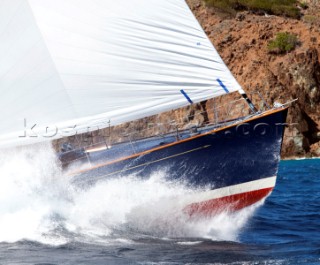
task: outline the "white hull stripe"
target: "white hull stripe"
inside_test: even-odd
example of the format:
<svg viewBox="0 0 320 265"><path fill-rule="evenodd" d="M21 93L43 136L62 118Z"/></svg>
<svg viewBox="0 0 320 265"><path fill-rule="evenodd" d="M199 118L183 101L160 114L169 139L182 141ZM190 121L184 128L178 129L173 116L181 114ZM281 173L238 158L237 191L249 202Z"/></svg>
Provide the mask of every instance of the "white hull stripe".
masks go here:
<svg viewBox="0 0 320 265"><path fill-rule="evenodd" d="M274 177L265 178L253 181L240 184L226 187L212 190L203 192L199 194L198 192L196 196L190 196L190 203L198 203L210 200L217 199L234 195L250 192L265 189L271 188L271 189L275 187L276 181L276 176L272 176Z"/></svg>

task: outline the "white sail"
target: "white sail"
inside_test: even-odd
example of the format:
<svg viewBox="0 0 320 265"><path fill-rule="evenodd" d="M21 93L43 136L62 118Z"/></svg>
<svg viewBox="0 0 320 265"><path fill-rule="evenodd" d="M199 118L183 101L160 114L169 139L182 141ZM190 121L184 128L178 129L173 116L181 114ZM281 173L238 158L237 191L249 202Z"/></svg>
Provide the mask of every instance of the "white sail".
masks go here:
<svg viewBox="0 0 320 265"><path fill-rule="evenodd" d="M0 146L10 146L51 139L94 129L122 123L180 107L231 92L241 90L240 86L229 71L192 14L184 0L17 0L0 0L0 104L2 111L0 127Z"/></svg>

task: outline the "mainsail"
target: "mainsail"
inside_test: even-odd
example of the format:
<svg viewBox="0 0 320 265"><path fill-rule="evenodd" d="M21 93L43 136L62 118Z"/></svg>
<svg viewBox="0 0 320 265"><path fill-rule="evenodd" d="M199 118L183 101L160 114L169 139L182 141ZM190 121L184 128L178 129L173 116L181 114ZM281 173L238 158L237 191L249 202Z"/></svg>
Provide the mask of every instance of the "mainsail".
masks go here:
<svg viewBox="0 0 320 265"><path fill-rule="evenodd" d="M0 0L0 104L2 111L0 126L0 147L11 146L52 139L130 121L185 106L191 102L195 103L227 93L242 90L224 63L188 7L184 0L16 0Z"/></svg>

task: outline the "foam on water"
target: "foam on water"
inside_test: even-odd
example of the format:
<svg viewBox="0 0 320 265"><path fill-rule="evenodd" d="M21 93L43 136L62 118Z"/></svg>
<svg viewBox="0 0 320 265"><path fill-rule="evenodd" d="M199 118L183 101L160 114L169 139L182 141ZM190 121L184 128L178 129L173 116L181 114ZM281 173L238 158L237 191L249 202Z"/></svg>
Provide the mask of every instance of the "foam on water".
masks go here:
<svg viewBox="0 0 320 265"><path fill-rule="evenodd" d="M184 237L203 237L215 240L236 240L238 233L257 207L251 207L235 214L224 214L208 219L191 220L183 211L185 196L195 194L200 191L186 188L184 184L165 181L166 172L155 172L147 179L142 180L137 176L128 176L120 178L107 179L85 189L75 186L69 177L60 171L53 151L49 145L42 145L37 147L15 150L8 152L0 152L0 242L14 242L26 239L48 244L62 244L72 241L82 241L106 244L112 242L131 242L131 239L146 236L161 238Z"/></svg>

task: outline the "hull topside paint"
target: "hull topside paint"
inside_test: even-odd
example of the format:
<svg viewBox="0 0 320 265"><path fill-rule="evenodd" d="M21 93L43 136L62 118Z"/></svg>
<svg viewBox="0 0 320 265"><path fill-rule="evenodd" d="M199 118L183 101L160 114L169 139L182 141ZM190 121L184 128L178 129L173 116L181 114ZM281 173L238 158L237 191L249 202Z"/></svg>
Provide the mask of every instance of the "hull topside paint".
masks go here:
<svg viewBox="0 0 320 265"><path fill-rule="evenodd" d="M216 189L247 183L268 178L277 174L285 122L288 109L282 109L260 117L248 120L237 126L228 126L217 130L213 132L209 130L190 138L190 135L180 135L180 141L176 142L175 135L159 138L150 138L134 142L134 151L132 144L123 145L110 149L90 154L90 159L93 164L92 168L82 171L75 177L76 181L93 183L102 179L129 175L134 174L142 178L148 178L152 172L166 170L166 178L170 181L184 182L188 187L209 187ZM248 206L266 197L272 190L273 186L262 189L258 187L247 195L233 195L227 199L223 199L218 202L214 200L207 200L205 204L210 206L197 206L197 210L192 210L193 213L198 211L206 212L206 207L218 212L217 207L223 209L222 205L226 204L230 201L233 206L228 208L235 210Z"/></svg>

